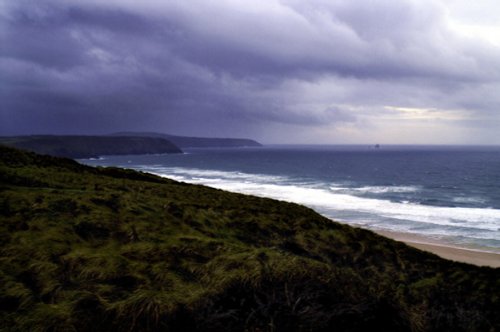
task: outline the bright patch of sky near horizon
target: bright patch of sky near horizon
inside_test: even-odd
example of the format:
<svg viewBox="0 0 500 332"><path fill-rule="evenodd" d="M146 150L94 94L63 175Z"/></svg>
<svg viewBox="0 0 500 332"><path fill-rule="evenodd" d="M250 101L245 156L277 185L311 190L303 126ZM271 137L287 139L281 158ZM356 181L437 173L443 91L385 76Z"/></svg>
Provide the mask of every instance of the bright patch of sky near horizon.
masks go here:
<svg viewBox="0 0 500 332"><path fill-rule="evenodd" d="M500 144L500 112L500 2L491 0L378 0L369 2L358 0L283 0L167 1L95 0L66 2L61 0L17 1L0 0L0 88L1 108L0 135L48 133L63 134L83 133L95 134L126 130L169 132L182 135L250 137L268 143Z"/></svg>

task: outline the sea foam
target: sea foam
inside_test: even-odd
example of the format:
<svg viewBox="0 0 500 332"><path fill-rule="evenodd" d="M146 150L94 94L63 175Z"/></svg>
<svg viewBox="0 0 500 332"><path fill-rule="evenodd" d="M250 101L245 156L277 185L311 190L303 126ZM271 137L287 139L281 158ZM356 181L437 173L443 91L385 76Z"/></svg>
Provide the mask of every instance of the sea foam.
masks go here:
<svg viewBox="0 0 500 332"><path fill-rule="evenodd" d="M180 181L211 186L215 188L302 204L315 209L327 217L372 228L429 235L449 235L497 241L500 237L500 209L494 209L459 207L445 207L424 205L408 202L395 202L385 199L361 197L348 193L365 192L380 194L391 192L406 192L419 191L420 187L402 186L380 186L352 188L332 186L325 186L319 183L297 183L288 177L249 173L205 170L175 167L162 167L140 166L141 170L168 177Z"/></svg>

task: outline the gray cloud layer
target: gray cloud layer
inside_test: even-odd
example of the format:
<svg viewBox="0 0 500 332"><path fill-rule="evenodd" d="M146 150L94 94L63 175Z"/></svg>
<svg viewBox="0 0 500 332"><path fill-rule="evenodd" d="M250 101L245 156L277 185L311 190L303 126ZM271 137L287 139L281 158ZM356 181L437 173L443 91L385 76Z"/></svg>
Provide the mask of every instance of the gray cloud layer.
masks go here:
<svg viewBox="0 0 500 332"><path fill-rule="evenodd" d="M265 141L288 142L360 142L374 139L387 142L490 143L494 132L499 129L500 83L500 48L481 40L461 36L453 29L446 6L437 1L381 0L369 5L363 1L200 1L76 1L48 0L35 2L20 0L0 3L0 16L1 134L38 133L94 133L124 130L154 130L173 133L224 136L251 136ZM286 136L293 130L294 137Z"/></svg>

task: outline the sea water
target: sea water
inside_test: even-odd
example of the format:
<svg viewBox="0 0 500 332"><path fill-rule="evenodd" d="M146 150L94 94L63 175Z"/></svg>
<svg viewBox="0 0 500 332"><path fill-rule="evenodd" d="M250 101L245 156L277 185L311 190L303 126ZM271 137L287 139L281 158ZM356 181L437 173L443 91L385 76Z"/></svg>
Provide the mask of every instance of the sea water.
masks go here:
<svg viewBox="0 0 500 332"><path fill-rule="evenodd" d="M205 185L230 191L272 198L302 204L312 208L326 217L349 224L375 230L400 232L446 242L453 245L491 251L500 252L500 147L418 146L267 146L258 148L187 149L184 154L109 156L95 160L81 160L86 164L102 166L119 166L152 173L180 181Z"/></svg>

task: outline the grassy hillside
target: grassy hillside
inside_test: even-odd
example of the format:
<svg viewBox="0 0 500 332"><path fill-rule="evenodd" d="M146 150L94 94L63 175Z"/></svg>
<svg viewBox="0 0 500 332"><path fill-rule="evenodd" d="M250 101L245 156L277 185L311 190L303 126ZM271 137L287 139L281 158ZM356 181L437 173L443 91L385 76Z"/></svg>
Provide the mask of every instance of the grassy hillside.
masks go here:
<svg viewBox="0 0 500 332"><path fill-rule="evenodd" d="M0 146L0 331L15 331L286 331L497 331L500 327L500 269L484 268L447 261L367 231L332 222L303 206L180 183L139 172L114 168L94 168L81 165L71 160L39 155Z"/></svg>
<svg viewBox="0 0 500 332"><path fill-rule="evenodd" d="M222 147L258 147L263 146L255 140L239 138L217 138L197 137L193 137L179 136L159 133L149 132L123 132L121 133L117 133L112 135L119 135L147 137L157 137L164 138L172 142L181 148L199 148Z"/></svg>
<svg viewBox="0 0 500 332"><path fill-rule="evenodd" d="M119 136L115 137L105 136L59 136L47 135L45 136L28 136L6 137L0 137L0 144L3 144L32 151L43 154L55 156L74 158L93 158L105 155L147 154L160 153L183 153L178 147L166 139L149 137L137 137Z"/></svg>

